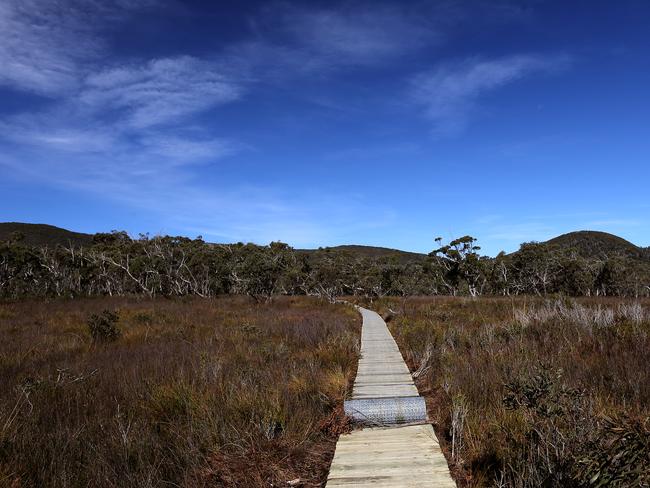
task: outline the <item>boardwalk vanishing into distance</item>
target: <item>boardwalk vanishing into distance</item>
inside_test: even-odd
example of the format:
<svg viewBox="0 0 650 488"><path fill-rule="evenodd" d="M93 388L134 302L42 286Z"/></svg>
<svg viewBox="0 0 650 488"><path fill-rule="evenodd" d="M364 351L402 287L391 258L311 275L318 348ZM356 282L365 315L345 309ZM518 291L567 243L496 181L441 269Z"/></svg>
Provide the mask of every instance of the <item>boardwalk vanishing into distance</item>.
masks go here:
<svg viewBox="0 0 650 488"><path fill-rule="evenodd" d="M398 348L383 319L375 312L358 307L363 319L361 346L361 356L351 398L345 402L345 412L366 427L339 438L327 481L327 488L343 487L456 487L432 427L427 421L425 401L420 396Z"/></svg>

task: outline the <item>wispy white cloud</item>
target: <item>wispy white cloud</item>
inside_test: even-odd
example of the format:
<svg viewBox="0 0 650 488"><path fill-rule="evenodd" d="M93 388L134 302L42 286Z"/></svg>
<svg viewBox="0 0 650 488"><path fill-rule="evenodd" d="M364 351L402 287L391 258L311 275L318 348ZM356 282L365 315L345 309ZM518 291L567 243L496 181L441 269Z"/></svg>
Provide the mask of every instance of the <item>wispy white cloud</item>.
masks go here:
<svg viewBox="0 0 650 488"><path fill-rule="evenodd" d="M442 2L431 8L423 4L418 5L365 2L338 4L326 7L319 7L277 2L272 2L250 19L254 35L248 42L243 42L230 47L228 51L236 57L235 63L240 64L243 57L255 77L263 69L263 77L267 80L277 78L284 80L289 76L311 75L328 76L346 69L376 68L392 63L401 56L411 56L436 46L442 42L446 36L443 27L454 9Z"/></svg>
<svg viewBox="0 0 650 488"><path fill-rule="evenodd" d="M506 0L475 1L470 8L455 0L432 2L370 2L362 0L318 8L292 5L284 3L273 3L254 19L258 35L277 44L289 47L293 57L299 59L303 69L316 70L335 68L366 67L394 62L396 58L421 53L425 48L429 54L446 41L464 24L471 24L474 30L507 22L519 22L529 18L529 10Z"/></svg>
<svg viewBox="0 0 650 488"><path fill-rule="evenodd" d="M536 73L557 71L567 66L569 58L565 56L554 56L550 57L527 55L517 55L490 60L473 58L456 63L444 64L430 71L417 75L412 81L412 94L415 101L424 107L426 116L432 121L436 134L455 134L465 127L479 97L484 94Z"/></svg>
<svg viewBox="0 0 650 488"><path fill-rule="evenodd" d="M182 137L176 134L165 135L160 133L153 134L142 137L139 141L140 146L148 155L161 156L177 164L182 164L187 162L194 163L210 160L215 161L236 152L238 148L232 143L221 139L206 137Z"/></svg>
<svg viewBox="0 0 650 488"><path fill-rule="evenodd" d="M99 124L77 112L66 110L55 110L50 112L34 115L24 115L8 118L0 122L0 141L4 141L6 151L26 154L22 150L30 152L30 156L25 156L25 166L39 168L39 160L54 161L72 157L66 167L80 164L80 168L69 167L69 178L77 177L83 179L85 174L91 177L93 169L101 173L105 170L129 178L131 173L142 175L164 171L170 168L217 161L239 150L239 146L223 139L211 136L201 129L185 130L178 128L134 131L119 124ZM15 145L10 151L8 144Z"/></svg>
<svg viewBox="0 0 650 488"><path fill-rule="evenodd" d="M253 195L238 188L208 190L201 182L197 165L220 162L242 146L216 136L191 120L192 116L240 98L243 86L233 76L246 66L228 65L226 59L200 59L189 55L116 64L102 41L102 27L95 18L118 19L124 9L118 2L64 1L9 0L0 4L0 85L52 97L52 102L43 109L3 117L0 121L0 164L14 175L54 186L101 196L186 228L201 222L215 233L236 234L260 218L278 226L291 222L286 209L265 191L258 191ZM255 233L251 231L245 234L250 239ZM138 3L123 2L130 7Z"/></svg>
<svg viewBox="0 0 650 488"><path fill-rule="evenodd" d="M135 0L127 2L120 0L108 0L102 1L86 0L3 0L0 5L0 84L48 96L53 96L70 92L77 87L84 72L92 67L102 55L105 45L97 32L114 22L125 17L129 12L152 5L155 0Z"/></svg>
<svg viewBox="0 0 650 488"><path fill-rule="evenodd" d="M361 7L333 10L318 10L296 9L284 11L280 16L287 32L294 37L294 42L308 52L315 63L343 65L358 64L376 64L392 59L396 56L438 41L440 34L433 23L422 17L415 16L399 6L373 5L373 8Z"/></svg>
<svg viewBox="0 0 650 488"><path fill-rule="evenodd" d="M36 120L21 120L17 118L10 119L0 122L0 140L30 147L39 147L51 150L75 153L103 153L110 149L115 150L119 143L116 136L110 129L92 128L76 126L44 123L44 117L37 117Z"/></svg>
<svg viewBox="0 0 650 488"><path fill-rule="evenodd" d="M242 88L219 71L219 64L187 56L151 60L143 65L124 66L105 70L92 74L86 78L80 98L81 102L96 110L121 109L125 111L127 122L136 129L177 121L181 118L239 98Z"/></svg>
<svg viewBox="0 0 650 488"><path fill-rule="evenodd" d="M99 2L92 0L7 0L0 5L0 85L52 97L52 102L44 108L3 117L0 121L0 139L4 154L2 164L30 177L51 184L111 195L130 201L132 181L147 177L149 195L153 200L156 191L165 192L175 183L191 181L193 165L219 161L240 147L188 122L188 118L218 105L236 100L241 94L240 84L232 80L232 72L217 61L185 56L116 64L103 39L103 32L111 22L125 20L133 10L154 5L155 0L110 0Z"/></svg>
<svg viewBox="0 0 650 488"><path fill-rule="evenodd" d="M396 218L388 209L360 197L311 187L283 193L272 188L222 181L212 172L210 185L202 179L208 174L200 165L223 164L242 146L204 129L192 129L194 116L240 99L257 86L276 80L283 84L305 75L328 75L352 68L381 66L440 43L446 35L441 21L402 6L349 7L343 10L295 8L266 13L271 25L258 25L258 36L203 57L181 56L122 61L113 58L103 36L106 21L120 20L132 9L149 5L148 1L105 0L5 0L0 3L0 85L52 97L52 105L42 111L0 119L0 164L33 180L98 195L152 215L178 229L195 229L216 239L265 242L282 237L298 247L345 240L344 236L365 227L383 227ZM418 77L416 97L427 108L434 123L442 125L469 112L478 95L531 73L546 70L545 61L532 56L445 66ZM346 158L372 157L372 153L360 151L339 155ZM395 147L395 152L417 151L417 147Z"/></svg>
<svg viewBox="0 0 650 488"><path fill-rule="evenodd" d="M0 84L21 88L42 94L55 94L69 89L77 83L77 64L90 58L97 49L96 43L87 39L87 30L82 22L77 22L76 15L64 16L65 10L59 2L6 0L0 3L0 75Z"/></svg>
<svg viewBox="0 0 650 488"><path fill-rule="evenodd" d="M130 208L147 219L164 223L165 231L199 234L212 241L238 241L264 243L280 239L298 247L312 247L328 243L342 243L349 240L349 236L365 229L389 225L395 217L383 206L359 196L307 186L287 192L268 185L216 180L209 184L200 180L202 172L190 171L175 158L152 158L133 149L98 155L63 152L40 146L33 146L17 154L0 153L0 166L32 181L45 181L60 188L97 195Z"/></svg>

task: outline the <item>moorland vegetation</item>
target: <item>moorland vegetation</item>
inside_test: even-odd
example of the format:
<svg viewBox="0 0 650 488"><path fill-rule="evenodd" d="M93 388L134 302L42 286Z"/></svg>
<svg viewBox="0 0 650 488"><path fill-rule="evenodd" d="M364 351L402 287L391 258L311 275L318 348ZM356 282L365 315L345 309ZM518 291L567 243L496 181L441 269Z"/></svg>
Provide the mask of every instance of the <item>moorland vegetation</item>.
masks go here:
<svg viewBox="0 0 650 488"><path fill-rule="evenodd" d="M421 392L457 482L463 487L650 487L650 362L650 251L607 233L573 232L544 243L524 243L516 253L482 256L476 240L468 235L445 244L440 239L429 255L355 246L300 251L278 241L268 245L208 243L199 238L142 235L134 239L124 232L70 235L41 226L27 236L22 227L0 226L0 390L7 393L0 398L0 486L204 486L208 487L322 486L338 434L350 428L340 408L353 378L359 351L359 317L352 308L332 303L342 296L384 313Z"/></svg>
<svg viewBox="0 0 650 488"><path fill-rule="evenodd" d="M393 318L388 324L412 372L419 390L428 400L428 410L460 487L508 487L513 488L568 487L585 488L602 487L625 488L650 486L650 364L646 358L650 347L650 300L603 297L554 299L535 297L397 297L375 300L372 306Z"/></svg>
<svg viewBox="0 0 650 488"><path fill-rule="evenodd" d="M15 487L244 487L288 486L287 481L300 480L295 486L319 486L324 481L338 433L346 426L339 408L357 365L360 322L354 310L309 297L282 297L261 305L246 297L143 299L136 297L100 297L69 300L22 300L0 304L0 486Z"/></svg>

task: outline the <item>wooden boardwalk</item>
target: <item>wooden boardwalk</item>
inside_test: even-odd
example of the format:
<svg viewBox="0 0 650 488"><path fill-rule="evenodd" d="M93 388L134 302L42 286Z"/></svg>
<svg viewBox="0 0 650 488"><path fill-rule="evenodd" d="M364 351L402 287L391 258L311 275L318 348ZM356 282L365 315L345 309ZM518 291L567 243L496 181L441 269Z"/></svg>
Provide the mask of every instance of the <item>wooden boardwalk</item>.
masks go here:
<svg viewBox="0 0 650 488"><path fill-rule="evenodd" d="M352 394L352 399L406 397L419 395L418 391L414 384L408 368L404 361L396 343L382 318L376 313L367 309L359 308L363 318L361 345L361 356Z"/></svg>
<svg viewBox="0 0 650 488"><path fill-rule="evenodd" d="M431 425L423 421L418 425L400 425L364 428L341 436L337 444L327 483L328 488L345 487L415 487L457 487L450 475L447 463ZM369 310L359 308L363 318L361 356L352 394L352 400L375 400L379 402L412 400L419 395L409 371L389 330L379 315Z"/></svg>

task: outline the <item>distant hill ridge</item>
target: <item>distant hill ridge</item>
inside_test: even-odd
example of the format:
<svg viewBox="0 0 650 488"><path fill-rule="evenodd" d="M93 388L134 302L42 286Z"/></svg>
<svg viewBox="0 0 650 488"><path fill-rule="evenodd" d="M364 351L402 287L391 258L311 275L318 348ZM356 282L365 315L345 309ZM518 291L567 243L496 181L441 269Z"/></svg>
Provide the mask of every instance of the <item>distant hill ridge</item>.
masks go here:
<svg viewBox="0 0 650 488"><path fill-rule="evenodd" d="M93 244L93 234L81 233L46 224L38 224L13 222L0 223L0 241L8 241L18 232L24 237L22 242L32 246L49 246L64 245L87 246ZM327 247L316 249L300 249L296 251L310 254L343 251L353 256L370 258L389 257L395 258L400 263L424 259L427 255L417 253L381 247L357 245L340 245L342 246Z"/></svg>
<svg viewBox="0 0 650 488"><path fill-rule="evenodd" d="M300 249L299 252L310 254L334 252L343 252L358 258L390 258L402 264L410 262L415 262L424 260L428 255L412 252L383 247L359 245L338 245L340 246L326 247L315 249Z"/></svg>
<svg viewBox="0 0 650 488"><path fill-rule="evenodd" d="M547 244L563 248L575 248L581 256L594 258L614 254L619 254L637 259L650 260L650 248L642 248L618 236L604 232L587 230L567 233L546 241ZM10 240L17 232L24 236L23 242L29 245L38 246L49 246L64 245L87 246L93 243L93 234L75 232L47 224L37 224L14 222L0 223L0 241ZM341 245L316 249L300 249L296 251L308 254L334 252L341 251L360 258L391 258L401 263L420 261L426 258L425 254L417 253L382 247L358 245Z"/></svg>
<svg viewBox="0 0 650 488"><path fill-rule="evenodd" d="M648 249L640 247L618 236L609 233L597 231L578 231L567 233L546 241L547 244L553 245L562 248L575 248L582 257L598 257L607 255L618 254L636 258L643 258L647 257Z"/></svg>
<svg viewBox="0 0 650 488"><path fill-rule="evenodd" d="M76 246L84 246L92 244L94 235L70 231L62 228L46 224L37 224L14 222L7 222L5 223L0 223L0 241L6 241L11 239L16 233L20 233L23 237L22 242L32 246L46 246L67 245L72 244Z"/></svg>

